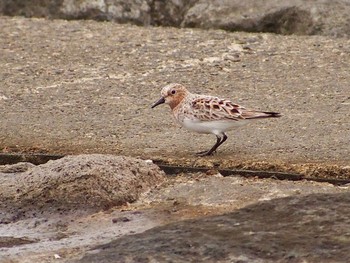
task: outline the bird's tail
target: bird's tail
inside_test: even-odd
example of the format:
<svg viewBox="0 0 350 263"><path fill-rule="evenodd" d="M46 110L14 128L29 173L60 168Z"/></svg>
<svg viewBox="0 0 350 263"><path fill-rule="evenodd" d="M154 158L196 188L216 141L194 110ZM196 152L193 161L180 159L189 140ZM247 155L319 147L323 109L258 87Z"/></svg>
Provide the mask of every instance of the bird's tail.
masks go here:
<svg viewBox="0 0 350 263"><path fill-rule="evenodd" d="M246 111L242 113L242 117L244 117L246 119L251 119L268 118L274 118L283 116L279 113L275 112L271 112L253 111Z"/></svg>

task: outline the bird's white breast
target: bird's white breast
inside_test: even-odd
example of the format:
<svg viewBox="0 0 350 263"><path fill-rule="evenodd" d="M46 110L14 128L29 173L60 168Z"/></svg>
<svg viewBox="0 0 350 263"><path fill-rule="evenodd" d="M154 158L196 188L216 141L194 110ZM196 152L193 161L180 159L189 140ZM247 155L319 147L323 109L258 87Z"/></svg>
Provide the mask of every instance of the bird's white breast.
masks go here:
<svg viewBox="0 0 350 263"><path fill-rule="evenodd" d="M243 125L247 123L246 122L245 120L234 121L236 120L224 120L204 121L194 120L192 119L184 118L182 122L180 122L181 125L191 131L197 132L200 133L211 133L216 135L220 135L224 132L231 130L235 128Z"/></svg>

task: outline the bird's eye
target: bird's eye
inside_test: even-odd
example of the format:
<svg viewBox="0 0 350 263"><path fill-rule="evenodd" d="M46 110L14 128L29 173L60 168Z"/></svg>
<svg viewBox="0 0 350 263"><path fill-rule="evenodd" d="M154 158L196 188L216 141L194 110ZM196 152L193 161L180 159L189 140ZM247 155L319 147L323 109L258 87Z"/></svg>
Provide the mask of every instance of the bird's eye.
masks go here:
<svg viewBox="0 0 350 263"><path fill-rule="evenodd" d="M177 91L173 90L172 89L171 94L175 94L176 92Z"/></svg>

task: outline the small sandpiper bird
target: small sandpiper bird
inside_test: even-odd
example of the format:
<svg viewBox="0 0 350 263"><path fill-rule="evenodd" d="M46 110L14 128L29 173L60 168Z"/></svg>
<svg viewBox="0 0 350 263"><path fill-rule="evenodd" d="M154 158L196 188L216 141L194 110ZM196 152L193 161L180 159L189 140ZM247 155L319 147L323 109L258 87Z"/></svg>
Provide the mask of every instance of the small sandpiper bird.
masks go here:
<svg viewBox="0 0 350 263"><path fill-rule="evenodd" d="M181 84L174 83L166 86L161 90L161 98L153 104L152 108L164 103L168 104L172 110L173 115L180 125L191 131L199 133L213 134L217 136L217 141L211 149L197 153L197 155L202 156L212 155L220 145L224 143L228 138L225 132L248 123L251 120L265 118L281 117L280 113L274 112L269 112L247 109L228 100L216 97L191 93Z"/></svg>

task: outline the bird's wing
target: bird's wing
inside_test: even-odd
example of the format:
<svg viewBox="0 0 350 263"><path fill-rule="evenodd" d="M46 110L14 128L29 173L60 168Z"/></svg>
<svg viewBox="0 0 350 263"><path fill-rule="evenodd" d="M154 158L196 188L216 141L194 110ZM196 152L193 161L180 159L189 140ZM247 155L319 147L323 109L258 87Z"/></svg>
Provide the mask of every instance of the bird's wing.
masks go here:
<svg viewBox="0 0 350 263"><path fill-rule="evenodd" d="M201 121L209 121L228 120L232 120L237 121L244 118L241 113L246 109L239 105L235 104L228 100L208 96L206 97L195 98L191 102L191 107L193 111L195 118Z"/></svg>

